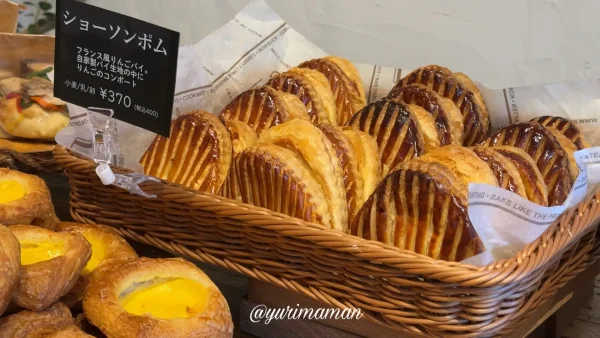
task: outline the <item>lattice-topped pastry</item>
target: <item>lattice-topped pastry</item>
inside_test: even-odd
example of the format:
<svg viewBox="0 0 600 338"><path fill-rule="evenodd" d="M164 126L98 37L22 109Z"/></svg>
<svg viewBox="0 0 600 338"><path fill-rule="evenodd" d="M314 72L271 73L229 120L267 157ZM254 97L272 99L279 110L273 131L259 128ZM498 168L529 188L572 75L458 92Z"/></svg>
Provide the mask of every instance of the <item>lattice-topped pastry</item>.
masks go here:
<svg viewBox="0 0 600 338"><path fill-rule="evenodd" d="M559 131L570 140L574 143L579 150L591 147L591 146L585 139L583 135L577 127L572 123L568 120L562 117L554 116L542 116L537 118L532 119L531 121L537 122L547 127L555 129Z"/></svg>
<svg viewBox="0 0 600 338"><path fill-rule="evenodd" d="M480 159L486 162L494 174L500 187L524 197L527 198L526 189L518 169L512 161L495 148L480 146L476 146L471 148L470 148Z"/></svg>
<svg viewBox="0 0 600 338"><path fill-rule="evenodd" d="M363 182L363 189L364 195L362 199L363 203L368 199L375 189L382 177L382 167L378 152L378 146L374 138L366 133L347 126L342 127L343 132L351 142L355 150L357 156L358 166Z"/></svg>

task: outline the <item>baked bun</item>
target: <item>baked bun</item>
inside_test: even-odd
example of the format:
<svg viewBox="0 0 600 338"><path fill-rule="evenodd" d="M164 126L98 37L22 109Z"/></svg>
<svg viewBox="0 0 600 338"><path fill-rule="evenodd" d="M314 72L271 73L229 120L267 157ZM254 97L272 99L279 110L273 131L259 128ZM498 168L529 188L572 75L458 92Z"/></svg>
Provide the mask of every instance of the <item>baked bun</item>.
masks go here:
<svg viewBox="0 0 600 338"><path fill-rule="evenodd" d="M92 336L86 333L77 327L73 325L74 326L69 326L56 331L46 336L43 337L45 338L94 338L94 336Z"/></svg>
<svg viewBox="0 0 600 338"><path fill-rule="evenodd" d="M154 176L196 190L215 194L219 193L230 167L232 156L232 143L229 133L223 124L212 114L204 111L195 111L178 117L171 125L170 139L158 135L140 160L146 175Z"/></svg>
<svg viewBox="0 0 600 338"><path fill-rule="evenodd" d="M355 150L360 174L363 182L363 191L364 193L361 204L368 199L375 189L382 177L381 162L378 153L378 147L374 138L368 134L364 132L356 130L350 127L342 127L343 132L351 142Z"/></svg>
<svg viewBox="0 0 600 338"><path fill-rule="evenodd" d="M258 137L255 131L246 123L241 121L235 120L224 120L223 122L230 135L232 143L233 151L233 157L237 156L241 151L248 147L252 145L257 141Z"/></svg>
<svg viewBox="0 0 600 338"><path fill-rule="evenodd" d="M548 191L545 184L544 179L535 162L532 157L523 150L519 148L510 146L496 146L493 149L511 161L515 166L520 176L526 191L526 195L529 200L541 206L548 206Z"/></svg>
<svg viewBox="0 0 600 338"><path fill-rule="evenodd" d="M20 246L17 239L7 227L0 225L0 262L3 264L0 264L0 316L3 314L11 300L12 295L18 285L20 278Z"/></svg>
<svg viewBox="0 0 600 338"><path fill-rule="evenodd" d="M500 187L517 194L525 198L528 198L525 186L519 173L518 169L512 161L506 157L496 149L482 146L477 146L470 148L480 159L486 162L494 174Z"/></svg>
<svg viewBox="0 0 600 338"><path fill-rule="evenodd" d="M540 124L535 122L525 122L507 126L493 133L483 144L492 147L507 145L521 148L532 157L543 176L548 192L548 206L562 205L567 198L574 183L569 156L567 151L551 131L551 128L547 128Z"/></svg>
<svg viewBox="0 0 600 338"><path fill-rule="evenodd" d="M401 80L395 87L400 87L415 83L420 83L430 88L442 96L452 100L462 113L463 118L464 132L463 145L468 146L477 144L487 137L489 128L489 120L487 108L477 88L468 77L460 73L452 73L449 69L435 65L431 65L416 69Z"/></svg>
<svg viewBox="0 0 600 338"><path fill-rule="evenodd" d="M347 60L339 57L331 56L323 58L310 60L299 65L300 68L308 68L316 70L322 73L328 79L330 87L335 99L338 122L339 125L344 125L352 116L356 112L363 108L366 103L366 96L359 73L353 64Z"/></svg>
<svg viewBox="0 0 600 338"><path fill-rule="evenodd" d="M60 300L70 307L74 306L80 302L91 279L99 278L105 271L125 262L139 258L134 249L121 237L108 227L100 225L65 222L58 224L57 231L61 233L66 233L81 234L88 242L91 246L91 257L83 269L77 282L67 295Z"/></svg>
<svg viewBox="0 0 600 338"><path fill-rule="evenodd" d="M461 113L453 101L440 95L431 89L424 85L419 83L415 83L405 86L398 86L394 87L387 96L389 99L402 102L406 104L414 104L423 108L433 116L441 145L446 145L451 144L462 145L463 139L463 118Z"/></svg>
<svg viewBox="0 0 600 338"><path fill-rule="evenodd" d="M233 167L239 188L241 201L255 206L262 207L310 222L321 224L329 228L333 228L329 205L322 188L309 167L295 152L272 144L259 141L257 144L246 149L235 158Z"/></svg>
<svg viewBox="0 0 600 338"><path fill-rule="evenodd" d="M425 143L422 128L417 116L406 108L404 104L389 100L383 99L370 104L355 114L347 124L358 130L364 131L374 137L377 142L384 176L394 167L398 164L419 156L425 153Z"/></svg>
<svg viewBox="0 0 600 338"><path fill-rule="evenodd" d="M33 226L23 225L14 225L9 228L20 243L21 251L21 277L19 286L13 296L13 302L19 306L34 311L41 311L69 292L76 283L81 272L90 258L91 254L91 246L81 234L59 233Z"/></svg>
<svg viewBox="0 0 600 338"><path fill-rule="evenodd" d="M482 244L471 224L467 211L468 201L467 197L468 189L454 172L443 165L435 162L429 163L417 159L399 164L390 174L386 176L360 210L351 225L351 234L367 239L380 241L403 249L410 250L437 259L452 261L460 261L484 251Z"/></svg>
<svg viewBox="0 0 600 338"><path fill-rule="evenodd" d="M45 309L38 312L24 310L6 317L0 319L0 337L13 338L45 338L59 330L74 325L74 319L68 307L58 302ZM62 338L64 336L57 336Z"/></svg>
<svg viewBox="0 0 600 338"><path fill-rule="evenodd" d="M270 143L289 150L295 153L307 167L320 186L325 197L329 212L331 216L332 228L343 232L347 229L348 217L346 194L343 178L344 171L336 154L336 150L324 133L308 121L294 120L271 128L263 133L258 142Z"/></svg>
<svg viewBox="0 0 600 338"><path fill-rule="evenodd" d="M568 120L564 118L556 116L543 116L536 118L532 119L531 121L539 123L547 127L557 130L574 143L578 150L579 150L591 147L591 146L585 139L583 135L577 127L572 123Z"/></svg>
<svg viewBox="0 0 600 338"><path fill-rule="evenodd" d="M37 176L30 175L4 168L0 168L0 224L8 225L17 224L32 224L49 229L54 229L57 220L52 203L50 192L46 185L45 181Z"/></svg>
<svg viewBox="0 0 600 338"><path fill-rule="evenodd" d="M222 120L230 119L243 121L252 127L259 135L265 130L273 126L295 119L299 119L310 120L306 107L295 95L286 93L272 88L268 86L264 86L255 89L251 89L241 93L224 108L218 117Z"/></svg>
<svg viewBox="0 0 600 338"><path fill-rule="evenodd" d="M90 285L84 299L83 305L85 317L110 338L150 338L157 337L184 338L193 337L230 338L233 334L233 324L228 304L219 290L204 272L191 263L179 258L161 259L140 258L126 263L108 272L100 279L93 281Z"/></svg>
<svg viewBox="0 0 600 338"><path fill-rule="evenodd" d="M267 83L267 85L278 90L295 95L303 102L307 109L308 114L312 122L316 124L321 123L327 123L337 125L338 123L335 100L326 77L318 71L306 68L298 68L296 67L272 77Z"/></svg>

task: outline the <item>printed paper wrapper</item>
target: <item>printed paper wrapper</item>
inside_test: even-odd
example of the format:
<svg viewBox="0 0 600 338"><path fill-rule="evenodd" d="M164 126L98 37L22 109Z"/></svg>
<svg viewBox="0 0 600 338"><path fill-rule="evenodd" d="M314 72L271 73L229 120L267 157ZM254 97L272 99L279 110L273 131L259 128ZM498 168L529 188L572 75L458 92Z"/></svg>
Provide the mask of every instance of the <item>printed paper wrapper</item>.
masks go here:
<svg viewBox="0 0 600 338"><path fill-rule="evenodd" d="M218 115L223 107L242 91L265 84L273 73L282 72L306 60L326 56L327 53L309 41L284 22L263 0L250 2L234 19L196 44L180 47L173 119L192 110L202 109ZM565 205L548 208L533 204L517 195L495 187L474 184L470 185L469 215L487 250L484 254L471 258L468 263L483 265L498 259L509 257L537 238L566 208L581 201L590 187L595 186L600 175L600 148L585 149L577 153L581 171L574 190ZM589 142L596 146L600 145L599 121L600 103L600 82L596 80L502 89L491 89L480 86L490 112L491 122L494 128L544 115L564 116L580 128ZM114 160L115 165L142 172L139 160L156 135L118 120L117 124L120 153ZM357 64L370 103L385 96L399 80L411 70L391 67ZM86 109L70 105L71 123L57 137L58 143L90 158L92 132L87 124Z"/></svg>

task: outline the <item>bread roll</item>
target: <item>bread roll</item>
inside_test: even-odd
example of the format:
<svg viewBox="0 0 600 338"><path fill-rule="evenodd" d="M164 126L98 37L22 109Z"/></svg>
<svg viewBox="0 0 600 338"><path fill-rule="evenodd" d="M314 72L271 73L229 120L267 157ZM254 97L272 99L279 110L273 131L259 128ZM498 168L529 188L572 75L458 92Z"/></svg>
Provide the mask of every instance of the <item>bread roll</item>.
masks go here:
<svg viewBox="0 0 600 338"><path fill-rule="evenodd" d="M343 134L346 135L351 142L355 150L360 174L363 182L363 193L364 193L361 204L368 199L375 189L382 177L381 161L378 154L378 147L374 138L368 134L362 131L356 130L351 127L342 127Z"/></svg>
<svg viewBox="0 0 600 338"><path fill-rule="evenodd" d="M542 116L537 118L532 119L531 121L537 122L543 125L557 130L574 143L579 150L591 147L591 146L585 139L583 135L577 127L572 123L568 120L564 118L556 116Z"/></svg>
<svg viewBox="0 0 600 338"><path fill-rule="evenodd" d="M178 117L171 125L171 138L157 136L140 160L146 175L154 176L196 190L216 194L220 192L223 183L229 170L232 158L232 143L229 133L223 124L213 115L204 111L195 111Z"/></svg>
<svg viewBox="0 0 600 338"><path fill-rule="evenodd" d="M267 85L281 91L295 95L299 98L306 107L309 116L312 122L316 124L321 123L327 123L337 125L338 123L335 100L326 77L318 71L306 68L293 68L285 72L277 75L273 77L268 81Z"/></svg>
<svg viewBox="0 0 600 338"><path fill-rule="evenodd" d="M497 180L500 187L517 194L525 198L528 198L525 186L519 173L518 169L512 161L500 153L497 149L481 146L469 148L481 159L486 162L496 177Z"/></svg>
<svg viewBox="0 0 600 338"><path fill-rule="evenodd" d="M240 94L227 105L222 111L218 117L222 120L230 119L243 121L249 125L260 135L262 131L281 123L295 119L299 119L310 120L306 107L295 95L282 92L267 86L257 88L248 90Z"/></svg>
<svg viewBox="0 0 600 338"><path fill-rule="evenodd" d="M424 85L419 83L414 83L406 86L397 86L393 88L388 95L389 99L402 102L406 104L414 104L420 106L432 115L434 119L439 137L440 144L445 145L452 144L461 145L463 140L463 118L460 111L452 100L443 97Z"/></svg>
<svg viewBox="0 0 600 338"><path fill-rule="evenodd" d="M41 311L37 312L24 310L6 317L0 318L0 337L7 338L44 338L56 331L74 325L74 319L68 307L58 302Z"/></svg>
<svg viewBox="0 0 600 338"><path fill-rule="evenodd" d="M8 306L11 300L13 292L17 289L20 279L20 246L18 241L16 238L8 228L0 224L0 308L0 316L2 315Z"/></svg>

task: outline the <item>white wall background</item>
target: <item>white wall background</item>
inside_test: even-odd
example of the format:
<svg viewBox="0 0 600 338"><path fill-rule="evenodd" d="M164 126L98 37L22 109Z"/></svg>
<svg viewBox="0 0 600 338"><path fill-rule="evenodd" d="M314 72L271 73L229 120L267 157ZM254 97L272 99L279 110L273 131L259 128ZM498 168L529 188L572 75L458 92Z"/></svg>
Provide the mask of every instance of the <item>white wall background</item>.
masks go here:
<svg viewBox="0 0 600 338"><path fill-rule="evenodd" d="M266 0L291 26L329 53L346 57L354 61L406 68L434 63L446 66L455 71L462 71L489 87L507 87L588 78L600 78L600 0L432 0ZM164 26L180 32L182 45L194 43L231 19L249 0L87 0L92 4Z"/></svg>

